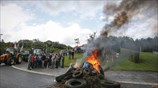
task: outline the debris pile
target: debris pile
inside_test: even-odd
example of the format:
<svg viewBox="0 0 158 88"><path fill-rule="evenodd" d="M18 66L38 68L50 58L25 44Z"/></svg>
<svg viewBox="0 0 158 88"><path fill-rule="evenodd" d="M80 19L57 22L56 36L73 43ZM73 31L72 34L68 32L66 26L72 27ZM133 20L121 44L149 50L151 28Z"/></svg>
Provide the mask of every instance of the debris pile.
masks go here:
<svg viewBox="0 0 158 88"><path fill-rule="evenodd" d="M77 64L71 64L69 68L66 73L56 77L56 79L57 83L54 86L57 88L120 88L120 84L116 82L108 80L104 78L104 72L101 67L100 64L97 54L97 51L94 51L91 56L88 57L84 63L80 66L74 66Z"/></svg>

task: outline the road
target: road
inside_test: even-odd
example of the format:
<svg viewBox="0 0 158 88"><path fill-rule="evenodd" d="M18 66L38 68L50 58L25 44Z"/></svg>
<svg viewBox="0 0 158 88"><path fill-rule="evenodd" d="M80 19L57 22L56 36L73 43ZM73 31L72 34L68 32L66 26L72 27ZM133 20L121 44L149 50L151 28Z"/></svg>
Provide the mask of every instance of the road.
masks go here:
<svg viewBox="0 0 158 88"><path fill-rule="evenodd" d="M0 88L45 88L49 85L53 83L55 77L49 76L40 75L26 72L18 70L15 69L9 66L0 66Z"/></svg>
<svg viewBox="0 0 158 88"><path fill-rule="evenodd" d="M30 73L18 70L13 68L9 66L0 66L0 88L48 88L48 86L54 83L55 83L54 80L55 77L51 76L40 75L38 74ZM147 85L130 84L121 84L121 88L151 88L151 86Z"/></svg>

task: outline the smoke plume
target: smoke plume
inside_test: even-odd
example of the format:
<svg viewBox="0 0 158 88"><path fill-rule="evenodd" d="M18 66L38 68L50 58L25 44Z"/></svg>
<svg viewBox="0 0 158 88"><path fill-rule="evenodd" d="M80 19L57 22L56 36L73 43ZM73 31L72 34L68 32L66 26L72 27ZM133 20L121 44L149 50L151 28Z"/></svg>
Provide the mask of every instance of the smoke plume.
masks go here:
<svg viewBox="0 0 158 88"><path fill-rule="evenodd" d="M139 45L134 43L134 40L126 37L119 37L121 38L113 37L111 36L117 36L117 35L121 36L122 35L124 36L125 33L130 33L134 38L134 33L136 32L140 34L136 36L138 37L142 36L144 37L143 33L146 32L155 36L158 34L157 27L158 27L157 20L158 17L156 16L158 15L157 10L158 5L157 4L158 1L156 0L123 0L121 3L117 4L109 2L104 6L104 10L105 18L107 18L114 17L114 18L110 23L105 25L98 38L94 39L88 43L85 47L86 51L84 56L81 62L84 62L87 56L91 54L92 53L88 51L94 51L95 49L99 50L100 55L99 56L102 66L104 70L109 67L111 67L114 63L118 63L119 61L123 60L124 56L130 56L128 52L128 55L126 53L126 51L120 51L119 54L120 52L119 58L116 56L118 51L117 49L126 48L133 50L137 50L134 52L138 52L140 47ZM152 31L152 33L149 32ZM142 30L143 28L143 32Z"/></svg>
<svg viewBox="0 0 158 88"><path fill-rule="evenodd" d="M153 33L154 35L157 34L157 28L156 28L158 24L157 23L156 19L158 18L157 16L157 12L158 8L157 10L158 4L157 6L158 1L156 0L123 0L120 4L108 3L104 6L104 11L103 11L105 15L107 18L111 16L114 16L113 22L112 20L110 24L106 24L103 28L102 32L101 30L101 35L104 36L112 35L117 34L115 33L119 31L118 30L122 29L121 27L125 25L128 25L129 28L128 22L129 23L132 23L130 22L135 21L135 24L139 20L143 20L141 21L138 22L141 22L143 23L145 21L146 23L149 19L153 21L149 23L151 30L153 30ZM143 17L142 19L138 19L135 18L139 15ZM124 29L122 30L128 30L128 28ZM151 17L148 16L150 15ZM130 26L132 26L131 24ZM152 14L149 14L150 13Z"/></svg>

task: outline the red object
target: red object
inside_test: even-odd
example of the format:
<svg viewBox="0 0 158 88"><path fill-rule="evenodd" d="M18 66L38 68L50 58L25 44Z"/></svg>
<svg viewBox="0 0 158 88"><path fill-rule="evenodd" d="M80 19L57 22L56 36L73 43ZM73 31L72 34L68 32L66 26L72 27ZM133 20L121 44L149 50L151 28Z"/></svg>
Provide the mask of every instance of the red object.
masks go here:
<svg viewBox="0 0 158 88"><path fill-rule="evenodd" d="M36 58L35 58L34 54L31 58L31 61L34 62Z"/></svg>

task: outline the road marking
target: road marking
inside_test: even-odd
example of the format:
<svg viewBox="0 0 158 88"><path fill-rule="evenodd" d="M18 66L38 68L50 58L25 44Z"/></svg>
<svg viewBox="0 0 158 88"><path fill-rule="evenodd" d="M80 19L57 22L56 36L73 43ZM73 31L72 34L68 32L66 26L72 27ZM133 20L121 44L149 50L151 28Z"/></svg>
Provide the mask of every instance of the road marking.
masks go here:
<svg viewBox="0 0 158 88"><path fill-rule="evenodd" d="M134 82L128 81L124 81L114 80L120 83L124 83L133 84L137 84L141 85L139 84L144 85L158 85L158 83L153 83L141 82Z"/></svg>
<svg viewBox="0 0 158 88"><path fill-rule="evenodd" d="M38 74L50 76L58 76L56 75L55 75L47 73L40 72L29 70L20 68L13 65L12 66L12 67L19 70L28 72Z"/></svg>
<svg viewBox="0 0 158 88"><path fill-rule="evenodd" d="M55 75L41 72L34 71L20 68L13 65L12 66L13 68L24 71L32 73L44 75L51 76L57 76L59 75ZM120 83L125 83L132 84L145 85L158 85L158 83L154 83L140 82L134 82L128 81L124 81L114 80Z"/></svg>

